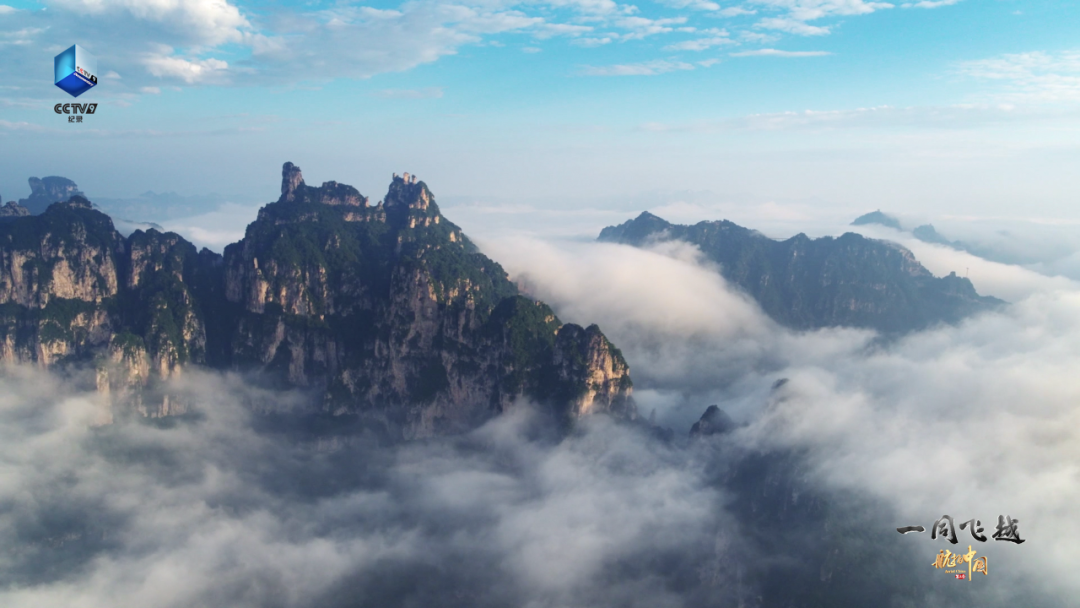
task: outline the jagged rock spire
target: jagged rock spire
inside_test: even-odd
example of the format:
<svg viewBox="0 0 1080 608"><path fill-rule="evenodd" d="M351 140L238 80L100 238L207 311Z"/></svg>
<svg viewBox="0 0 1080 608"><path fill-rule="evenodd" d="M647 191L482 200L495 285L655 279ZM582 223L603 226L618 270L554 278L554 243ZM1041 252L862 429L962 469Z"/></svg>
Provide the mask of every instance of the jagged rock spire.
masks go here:
<svg viewBox="0 0 1080 608"><path fill-rule="evenodd" d="M399 225L408 224L410 215L414 212L427 215L429 207L433 202L433 197L423 182L419 181L415 175L405 173L401 176L395 173L388 192L384 199L384 206L386 210L388 219L392 224Z"/></svg>
<svg viewBox="0 0 1080 608"><path fill-rule="evenodd" d="M281 200L290 201L294 200L296 191L300 186L304 184L303 176L299 167L290 162L286 162L283 166L282 173Z"/></svg>

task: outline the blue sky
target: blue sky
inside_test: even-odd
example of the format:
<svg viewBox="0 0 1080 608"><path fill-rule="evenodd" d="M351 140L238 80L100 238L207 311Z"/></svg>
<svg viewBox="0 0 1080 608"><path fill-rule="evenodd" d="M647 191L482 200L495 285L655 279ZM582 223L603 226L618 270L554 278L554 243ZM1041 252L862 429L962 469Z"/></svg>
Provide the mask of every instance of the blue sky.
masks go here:
<svg viewBox="0 0 1080 608"><path fill-rule="evenodd" d="M27 196L26 177L56 174L74 178L90 196L128 196L147 190L199 194L214 192L256 201L275 197L281 163L288 159L303 167L309 183L337 179L378 198L395 170L416 172L446 199L570 206L649 193L705 191L731 199L793 201L839 209L883 208L921 213L1079 221L1080 161L1080 5L1067 1L971 0L890 3L859 0L674 0L632 3L612 0L436 0L413 2L226 2L222 0L0 0L0 104L0 195L5 200ZM78 100L101 104L82 126L69 124L51 108L70 99L52 84L52 57L75 42L98 56L101 84Z"/></svg>

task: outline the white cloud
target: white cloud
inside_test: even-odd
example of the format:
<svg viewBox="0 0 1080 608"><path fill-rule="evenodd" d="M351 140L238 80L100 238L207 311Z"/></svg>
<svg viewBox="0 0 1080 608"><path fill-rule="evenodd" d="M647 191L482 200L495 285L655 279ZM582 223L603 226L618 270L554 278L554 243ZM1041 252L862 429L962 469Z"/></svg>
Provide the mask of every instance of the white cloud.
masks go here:
<svg viewBox="0 0 1080 608"><path fill-rule="evenodd" d="M97 396L40 371L10 367L0 377L0 459L4 464L0 537L7 548L0 572L11 584L0 589L0 602L7 608L58 606L105 608L228 606L236 608L322 606L340 608L363 596L379 606L436 605L452 608L480 605L609 606L633 596L636 606L687 606L674 587L681 579L683 560L655 560L656 554L685 556L686 563L707 565L738 550L739 533L703 470L686 452L600 419L585 422L571 438L552 442L552 428L525 403L466 437L382 447L360 433L319 438L292 432L262 432L241 403L258 401L295 409L299 396L244 385L237 377L195 372L180 388L199 411L199 420L159 426L129 421L91 429L103 405ZM723 573L697 585L712 605L735 575Z"/></svg>
<svg viewBox="0 0 1080 608"><path fill-rule="evenodd" d="M681 51L701 51L720 46L737 44L732 40L724 32L713 36L685 41L666 46L664 50Z"/></svg>
<svg viewBox="0 0 1080 608"><path fill-rule="evenodd" d="M957 67L960 73L980 79L1002 82L1006 86L999 96L1018 100L1035 101L1080 101L1080 51L1072 50L1054 53L1040 51L1003 55L988 59L964 62Z"/></svg>
<svg viewBox="0 0 1080 608"><path fill-rule="evenodd" d="M1080 584L1066 565L1080 560L1080 550L1072 541L1080 532L1070 506L1080 499L1075 463L1080 459L1080 386L1071 370L1079 363L1080 299L1075 291L1038 295L999 315L987 315L959 325L915 335L879 352L846 355L832 361L794 366L783 373L791 379L744 438L758 448L781 445L804 451L818 477L835 486L872 493L898 509L898 525L919 524L927 526L945 512L964 520L978 517L991 532L998 515L1009 514L1021 520L1022 537L1044 544L1045 549L1018 559L1006 543L975 544L981 553L999 551L998 563L1010 563L1009 572L999 569L999 574L1019 579L1037 577L1039 586L1065 596L1080 594ZM937 547L926 547L930 559ZM925 541L925 535L915 535L914 541Z"/></svg>
<svg viewBox="0 0 1080 608"><path fill-rule="evenodd" d="M683 62L662 60L653 61L631 64L621 64L606 66L586 66L580 72L584 75L597 76L622 76L657 75L675 71L690 70L694 69L692 64Z"/></svg>
<svg viewBox="0 0 1080 608"><path fill-rule="evenodd" d="M204 82L220 82L224 77L229 66L227 62L216 59L186 59L172 55L160 54L152 54L143 58L142 63L151 75L162 78L171 78L181 80L188 84L196 84Z"/></svg>
<svg viewBox="0 0 1080 608"><path fill-rule="evenodd" d="M891 3L860 0L752 0L756 4L761 5L783 13L781 17L770 17L761 19L755 26L761 28L782 31L798 35L824 35L830 33L831 26L820 26L812 25L806 22L830 17L868 14L880 10L895 7Z"/></svg>
<svg viewBox="0 0 1080 608"><path fill-rule="evenodd" d="M578 36L592 32L595 29L591 26L567 24L563 23L543 23L534 28L534 35L538 38L543 39L555 36Z"/></svg>
<svg viewBox="0 0 1080 608"><path fill-rule="evenodd" d="M18 10L13 7L6 5L0 5L0 15L12 13Z"/></svg>
<svg viewBox="0 0 1080 608"><path fill-rule="evenodd" d="M806 21L835 16L864 15L883 9L894 8L893 4L885 2L877 2L862 0L752 0L753 3L779 10L785 11L791 19L799 21Z"/></svg>
<svg viewBox="0 0 1080 608"><path fill-rule="evenodd" d="M216 45L228 42L240 42L250 24L237 7L225 0L51 0L47 3L53 8L71 11L78 14L95 16L125 13L139 20L154 22L181 31L193 41L202 44Z"/></svg>
<svg viewBox="0 0 1080 608"><path fill-rule="evenodd" d="M808 36L825 35L830 33L830 27L826 26L816 26L810 25L802 21L788 18L766 18L760 20L755 26L761 28L782 31L794 34Z"/></svg>
<svg viewBox="0 0 1080 608"><path fill-rule="evenodd" d="M45 32L48 28L38 27L25 27L18 30L0 32L0 46L14 45L21 46L27 46L34 43L34 38L39 34Z"/></svg>
<svg viewBox="0 0 1080 608"><path fill-rule="evenodd" d="M833 23L815 23L815 19L862 14L889 7L889 3L858 0L758 0L737 4L711 0L667 0L669 6L728 17L763 13L753 26L716 34L690 21L691 15L658 16L636 6L611 0L545 0L541 2L453 3L446 0L421 0L378 8L337 3L326 8L305 4L262 13L230 0L47 0L47 11L7 11L21 26L0 36L7 53L24 54L14 47L40 44L40 31L64 38L89 26L115 42L96 51L101 64L126 77L119 91L135 94L141 86L157 86L162 78L179 84L265 86L369 78L379 74L409 70L459 52L465 45L500 44L499 35L518 32L540 39L564 35L576 46L591 47L682 32L696 35L693 40L666 39L659 47L671 51L701 51L735 43L731 39L751 40L763 46L777 40L782 32L804 35L828 35ZM25 69L17 77L33 79ZM13 56L13 65L26 64ZM561 22L551 21L556 10Z"/></svg>
<svg viewBox="0 0 1080 608"><path fill-rule="evenodd" d="M907 3L901 4L902 8L925 8L930 9L953 5L955 5L963 0L922 0L922 1L911 3Z"/></svg>
<svg viewBox="0 0 1080 608"><path fill-rule="evenodd" d="M851 227L852 231L861 233L873 238L879 238L897 242L912 251L924 266L936 275L943 276L953 272L970 279L981 294L991 295L1012 302L1019 302L1040 293L1052 293L1058 291L1080 291L1080 284L1064 277L1046 276L1018 265L994 262L949 247L922 242L907 234L876 226L861 227ZM1019 240L1013 234L1012 239Z"/></svg>
<svg viewBox="0 0 1080 608"><path fill-rule="evenodd" d="M609 16L623 14L631 14L637 11L636 7L628 5L620 5L613 0L543 0L543 3L549 6L557 8L570 8L590 17Z"/></svg>
<svg viewBox="0 0 1080 608"><path fill-rule="evenodd" d="M930 564L937 549L926 536L898 537L892 528L907 524L928 525L943 513L982 520L990 536L999 513L1021 519L1021 535L1043 549L1019 559L1012 544L991 542L975 548L1004 567L997 570L1006 588L1026 579L1056 598L1077 597L1080 587L1071 567L1080 557L1074 540L1080 533L1072 506L1080 501L1076 462L1080 461L1080 385L1074 377L1080 362L1080 290L1067 283L1045 284L1008 309L872 346L867 333L831 329L797 335L778 328L724 284L692 248L672 242L651 251L629 251L610 245L547 245L508 240L487 244L515 277L569 318L603 318L602 326L628 357L640 385L673 387L666 402L659 387L642 396L668 420L693 421L677 413L686 408L699 416L704 403L720 403L734 417L751 423L723 441L757 453L792 450L816 482L848 492L875 497L896 512L880 512L880 529L869 534L893 535L897 543L925 542L927 581L933 574ZM1008 606L1013 601L993 597L981 603ZM768 390L777 378L790 379L780 389Z"/></svg>
<svg viewBox="0 0 1080 608"><path fill-rule="evenodd" d="M669 33L675 30L672 26L682 24L688 21L686 17L654 19L630 16L632 17L623 17L614 21L615 25L629 31L619 37L623 39L639 39L658 34Z"/></svg>
<svg viewBox="0 0 1080 608"><path fill-rule="evenodd" d="M703 51L714 47L728 44L732 44L732 40L725 38L703 38L701 39L689 40L665 46L663 50L674 51Z"/></svg>
<svg viewBox="0 0 1080 608"><path fill-rule="evenodd" d="M585 47L595 47L609 44L615 40L609 36L605 36L603 37L595 37L581 38L573 40L572 44Z"/></svg>
<svg viewBox="0 0 1080 608"><path fill-rule="evenodd" d="M732 17L744 15L752 15L757 13L757 11L748 9L741 7L729 7L719 11L719 14L726 17Z"/></svg>
<svg viewBox="0 0 1080 608"><path fill-rule="evenodd" d="M367 78L377 74L407 70L457 52L460 46L482 42L484 36L507 32L530 31L541 37L553 35L575 35L588 31L587 26L548 24L541 18L529 16L517 11L486 11L467 6L431 3L404 4L400 11L382 11L375 17L368 11L351 8L337 8L332 13L300 14L279 25L272 35L259 42L253 49L252 65L257 71L253 77L262 81L329 80L337 78Z"/></svg>
<svg viewBox="0 0 1080 608"><path fill-rule="evenodd" d="M719 11L721 8L719 4L710 0L665 0L663 4L677 9L690 8L688 9L707 11Z"/></svg>
<svg viewBox="0 0 1080 608"><path fill-rule="evenodd" d="M732 53L730 55L736 57L759 56L792 57L812 57L833 55L831 52L823 51L787 51L769 48L771 49L762 49Z"/></svg>
<svg viewBox="0 0 1080 608"><path fill-rule="evenodd" d="M740 32L739 33L739 37L744 40L750 41L750 42L763 44L775 42L782 37L778 34L773 33L769 34L745 30Z"/></svg>

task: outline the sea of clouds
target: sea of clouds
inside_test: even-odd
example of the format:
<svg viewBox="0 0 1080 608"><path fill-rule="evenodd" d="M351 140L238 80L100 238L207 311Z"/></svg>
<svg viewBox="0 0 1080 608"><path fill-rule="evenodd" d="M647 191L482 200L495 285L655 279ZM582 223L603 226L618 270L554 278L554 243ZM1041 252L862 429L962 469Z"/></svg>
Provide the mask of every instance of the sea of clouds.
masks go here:
<svg viewBox="0 0 1080 608"><path fill-rule="evenodd" d="M751 300L731 288L693 246L670 242L649 249L518 235L480 238L481 245L527 292L552 304L564 322L598 323L630 362L639 409L655 428L590 417L566 437L527 402L465 436L390 446L364 435L316 435L250 411L288 410L298 396L264 391L240 376L193 371L177 382L197 414L165 421L124 420L98 427L102 403L79 379L22 366L0 370L0 605L16 607L273 606L924 606L928 605L1067 606L1080 592L1072 567L1079 562L1080 435L1080 288L1002 263L978 267L987 285L1014 286L1010 307L887 342L868 331L845 329L793 332L770 321ZM1016 517L1024 544L974 541L963 531L957 546L930 540L929 526L944 513L960 522L976 517L992 535L999 514ZM989 559L990 575L964 583L930 566L941 548L966 550L968 544ZM732 433L690 440L688 430L709 404L719 404L739 425ZM934 248L917 253L930 267L939 255L963 255ZM895 527L922 524L928 532L900 536Z"/></svg>

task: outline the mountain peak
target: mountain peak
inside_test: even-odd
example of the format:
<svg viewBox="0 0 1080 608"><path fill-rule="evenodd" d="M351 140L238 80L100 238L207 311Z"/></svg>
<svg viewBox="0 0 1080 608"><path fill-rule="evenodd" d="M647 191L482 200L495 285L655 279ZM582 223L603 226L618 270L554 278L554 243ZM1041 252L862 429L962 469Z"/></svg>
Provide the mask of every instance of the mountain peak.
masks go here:
<svg viewBox="0 0 1080 608"><path fill-rule="evenodd" d="M548 306L520 296L501 265L481 253L452 222L441 216L427 185L410 175L394 176L384 205L370 207L354 187L330 181L317 188L305 184L298 166L283 164L281 199L264 206L241 240L226 247L223 257L197 248L176 234L140 229L125 237L116 231L110 219L77 194L40 216L0 221L0 260L20 260L19 264L0 265L0 361L34 362L44 366L81 362L94 366L97 387L142 416L183 414L186 406L167 392L166 382L188 365L240 371L278 387L302 390L313 397L294 413L317 418L343 416L388 437L406 439L469 431L525 397L569 423L583 415L601 412L632 421L636 416L628 364L597 326L563 325Z"/></svg>
<svg viewBox="0 0 1080 608"><path fill-rule="evenodd" d="M424 182L418 180L416 176L408 173L399 176L395 173L387 193L384 199L384 207L386 211L388 220L395 225L404 225L409 223L409 217L416 211L418 216L439 215L437 206L434 206L434 198Z"/></svg>
<svg viewBox="0 0 1080 608"><path fill-rule="evenodd" d="M727 221L701 222L692 226L672 224L654 216L643 214L636 219L603 229L598 240L644 247L655 240L681 240L698 246L706 257L717 263L724 278L758 301L764 311L780 323L798 329L844 326L873 328L886 333L901 333L943 322L956 322L965 316L1001 305L996 298L980 296L970 282L956 277L936 278L918 262L910 251L892 242L872 240L855 233L813 239L802 233L780 242ZM878 211L859 219L892 219Z"/></svg>
<svg viewBox="0 0 1080 608"><path fill-rule="evenodd" d="M856 219L850 224L854 226L876 224L892 228L898 230L902 230L902 227L898 219L879 210L864 214Z"/></svg>
<svg viewBox="0 0 1080 608"><path fill-rule="evenodd" d="M641 244L648 236L662 231L671 226L669 222L647 211L643 211L639 216L620 225L607 227L602 230L598 240L608 242L620 242L632 244Z"/></svg>
<svg viewBox="0 0 1080 608"><path fill-rule="evenodd" d="M290 162L285 162L282 169L282 181L280 202L296 202L317 203L338 206L344 206L367 207L368 198L360 194L358 190L352 186L332 181L324 182L319 188L306 185L299 167Z"/></svg>
<svg viewBox="0 0 1080 608"><path fill-rule="evenodd" d="M32 177L28 179L31 190L31 194L28 198L19 200L19 204L24 207L33 215L42 214L52 203L61 202L67 202L72 196L83 195L74 181L63 177L55 176L48 176L43 178Z"/></svg>
<svg viewBox="0 0 1080 608"><path fill-rule="evenodd" d="M283 164L282 172L281 201L290 201L295 200L296 191L305 185L300 168L291 162L287 162Z"/></svg>

